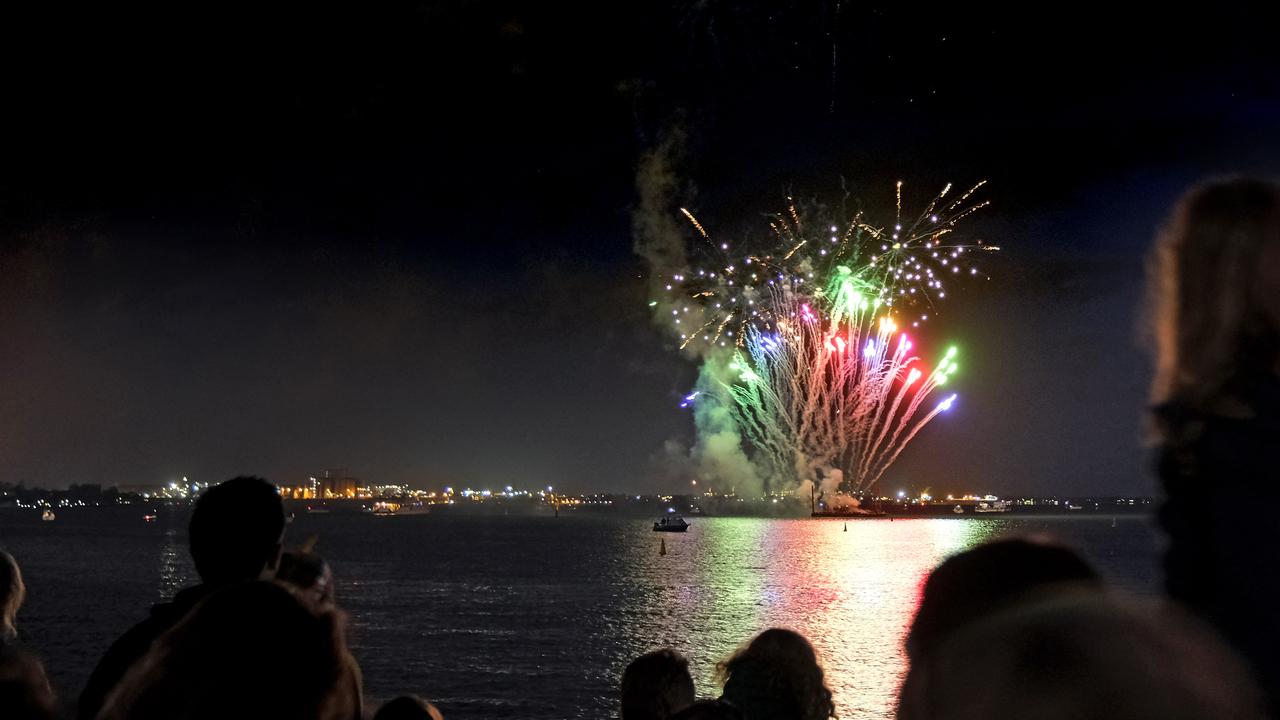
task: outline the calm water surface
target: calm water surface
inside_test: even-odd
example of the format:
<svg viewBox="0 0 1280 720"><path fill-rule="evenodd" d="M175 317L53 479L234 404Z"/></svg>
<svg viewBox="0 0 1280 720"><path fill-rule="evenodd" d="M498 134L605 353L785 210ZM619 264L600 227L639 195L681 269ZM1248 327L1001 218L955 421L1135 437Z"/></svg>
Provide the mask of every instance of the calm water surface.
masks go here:
<svg viewBox="0 0 1280 720"><path fill-rule="evenodd" d="M713 665L756 632L775 625L796 629L811 639L823 659L841 718L888 718L906 665L900 645L927 572L945 556L990 538L1021 534L1049 534L1079 549L1124 591L1148 595L1156 590L1157 535L1145 518L1070 518L861 520L848 522L804 519L697 518L687 534L653 534L649 521L603 516L527 517L377 517L333 514L299 516L287 538L295 544L317 534L319 551L336 569L339 603L351 614L351 635L371 699L413 691L436 699L449 718L606 718L616 715L615 687L626 662L649 649L671 645L691 659L700 695L714 696ZM34 515L0 514L0 545L17 555L27 576L30 596L19 621L26 641L44 656L52 679L64 696L73 699L107 644L159 602L196 579L186 549L185 516L173 512L148 525L132 510L63 512L55 523L41 523Z"/></svg>

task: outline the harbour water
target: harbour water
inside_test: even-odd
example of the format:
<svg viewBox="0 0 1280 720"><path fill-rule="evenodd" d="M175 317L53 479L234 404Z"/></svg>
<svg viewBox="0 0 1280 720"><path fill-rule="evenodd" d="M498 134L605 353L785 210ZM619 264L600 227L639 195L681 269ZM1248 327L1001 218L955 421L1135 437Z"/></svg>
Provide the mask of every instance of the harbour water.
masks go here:
<svg viewBox="0 0 1280 720"><path fill-rule="evenodd" d="M1156 592L1158 533L1143 517L1007 517L855 520L804 519L696 518L687 534L652 533L652 520L566 513L559 517L379 517L337 514L299 516L289 528L287 541L299 544L312 534L336 572L338 601L350 615L351 638L372 700L414 691L437 701L447 717L551 719L616 717L616 687L621 671L634 656L660 646L672 646L689 657L701 697L716 695L714 664L755 633L773 625L794 628L811 639L823 659L841 718L888 718L906 665L900 646L926 574L941 558L985 540L1006 535L1048 534L1080 550L1119 590L1144 596ZM30 591L19 621L25 642L44 656L51 679L66 699L73 700L95 662L113 638L196 577L186 550L185 514L163 511L155 522L143 523L140 510L65 510L54 523L41 523L37 514L0 514L0 545L19 557Z"/></svg>

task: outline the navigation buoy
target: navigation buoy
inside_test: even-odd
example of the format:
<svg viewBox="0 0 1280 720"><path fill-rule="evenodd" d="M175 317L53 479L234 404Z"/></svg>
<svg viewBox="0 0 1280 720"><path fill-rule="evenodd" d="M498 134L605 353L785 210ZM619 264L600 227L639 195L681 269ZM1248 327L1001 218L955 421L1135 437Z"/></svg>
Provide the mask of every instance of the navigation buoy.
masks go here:
<svg viewBox="0 0 1280 720"><path fill-rule="evenodd" d="M662 538L660 542L660 548L659 555L664 557L667 553L665 543L665 538Z"/></svg>
<svg viewBox="0 0 1280 720"><path fill-rule="evenodd" d="M845 521L843 531L846 532L847 532L847 521Z"/></svg>

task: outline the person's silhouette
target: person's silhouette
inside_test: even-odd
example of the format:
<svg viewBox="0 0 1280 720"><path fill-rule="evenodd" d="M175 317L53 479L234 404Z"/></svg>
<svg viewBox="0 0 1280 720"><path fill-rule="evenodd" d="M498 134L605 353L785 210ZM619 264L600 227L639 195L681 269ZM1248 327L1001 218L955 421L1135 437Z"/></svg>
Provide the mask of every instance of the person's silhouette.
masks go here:
<svg viewBox="0 0 1280 720"><path fill-rule="evenodd" d="M149 617L130 629L111 646L95 668L79 700L78 717L84 720L95 718L108 694L137 660L146 654L155 639L183 619L196 604L217 589L242 581L272 577L279 559L285 524L283 505L277 490L270 482L258 477L241 476L212 487L198 499L189 524L189 542L191 555L202 582L177 593L171 602L154 605Z"/></svg>

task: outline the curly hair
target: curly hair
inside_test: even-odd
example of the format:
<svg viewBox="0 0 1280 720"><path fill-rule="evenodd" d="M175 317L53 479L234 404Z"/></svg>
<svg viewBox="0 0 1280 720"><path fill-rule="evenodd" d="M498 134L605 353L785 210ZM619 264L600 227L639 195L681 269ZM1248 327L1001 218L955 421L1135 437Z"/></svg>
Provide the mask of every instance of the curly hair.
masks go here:
<svg viewBox="0 0 1280 720"><path fill-rule="evenodd" d="M716 666L716 676L724 688L725 698L743 708L750 718L752 702L737 696L744 693L759 696L763 694L768 701L792 708L799 720L824 720L837 717L830 689L825 685L824 674L812 645L801 635L791 630L774 628L763 632Z"/></svg>

